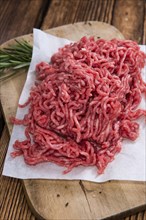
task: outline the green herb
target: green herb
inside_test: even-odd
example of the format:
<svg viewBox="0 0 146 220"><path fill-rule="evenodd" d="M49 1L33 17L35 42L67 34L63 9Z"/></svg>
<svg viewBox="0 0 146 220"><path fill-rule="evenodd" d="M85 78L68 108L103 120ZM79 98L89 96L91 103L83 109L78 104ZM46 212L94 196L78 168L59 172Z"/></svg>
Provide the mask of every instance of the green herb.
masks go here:
<svg viewBox="0 0 146 220"><path fill-rule="evenodd" d="M20 69L24 68L28 68L30 64L32 55L32 47L28 42L24 40L20 42L16 40L15 39L16 43L15 44L10 46L11 47L0 49L0 80L2 80L9 77L9 76L13 75ZM7 70L8 70L11 69L10 73L7 74Z"/></svg>

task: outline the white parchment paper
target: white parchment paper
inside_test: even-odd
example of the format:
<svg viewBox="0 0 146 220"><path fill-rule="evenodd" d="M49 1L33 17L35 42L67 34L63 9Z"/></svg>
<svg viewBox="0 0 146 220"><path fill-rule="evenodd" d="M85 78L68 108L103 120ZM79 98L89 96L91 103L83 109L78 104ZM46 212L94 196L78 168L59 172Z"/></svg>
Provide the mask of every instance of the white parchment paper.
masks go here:
<svg viewBox="0 0 146 220"><path fill-rule="evenodd" d="M116 156L114 161L109 164L105 171L103 175L97 175L97 167L82 167L82 166L75 168L69 173L64 175L62 173L65 168L56 165L52 163L42 163L35 166L26 165L22 156L17 157L14 159L9 155L13 150L12 146L16 139L23 140L25 139L24 130L24 126L14 126L13 130L9 144L3 171L3 175L23 179L61 179L76 180L74 179L86 180L96 182L103 182L109 180L127 180L142 181L146 181L146 124L144 119L139 119L140 127L140 135L135 142L129 141L123 141L123 146L121 152ZM36 64L42 61L49 61L53 53L57 52L58 48L62 47L66 44L70 43L70 41L66 39L59 38L48 34L40 30L34 29L34 42L32 59L28 73L27 79L20 98L19 103L23 104L27 100L31 86L34 84L35 78L35 72L34 72ZM22 118L27 112L28 108L22 109L18 108L16 118ZM140 107L146 109L146 103L143 99ZM146 67L143 71L143 76L146 82ZM146 46L141 46L141 50L146 51Z"/></svg>

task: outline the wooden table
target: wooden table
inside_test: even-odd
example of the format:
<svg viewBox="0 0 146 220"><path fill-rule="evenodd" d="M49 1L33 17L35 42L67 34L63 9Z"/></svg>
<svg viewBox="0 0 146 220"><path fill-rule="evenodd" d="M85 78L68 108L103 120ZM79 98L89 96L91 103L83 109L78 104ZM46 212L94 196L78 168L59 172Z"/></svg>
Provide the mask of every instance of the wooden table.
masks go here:
<svg viewBox="0 0 146 220"><path fill-rule="evenodd" d="M0 0L0 44L14 37L32 32L33 27L44 29L48 29L54 27L75 22L93 20L106 22L113 25L121 31L125 38L134 40L141 44L146 44L146 0L51 0L53 1L45 0ZM29 207L26 201L22 186L20 181L16 179L0 176L0 220L32 220L36 219ZM3 166L9 140L9 135L3 117L2 110L0 110L0 137L1 135L0 144L0 172L2 173ZM124 220L142 220L146 219L146 211L144 210L140 213L136 213L132 216L127 216Z"/></svg>

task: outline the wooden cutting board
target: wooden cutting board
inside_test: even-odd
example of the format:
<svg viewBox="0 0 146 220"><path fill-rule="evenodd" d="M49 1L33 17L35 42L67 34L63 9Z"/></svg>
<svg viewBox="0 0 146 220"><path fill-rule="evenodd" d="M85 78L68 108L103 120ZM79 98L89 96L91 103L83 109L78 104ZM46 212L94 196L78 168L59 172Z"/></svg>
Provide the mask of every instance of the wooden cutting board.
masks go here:
<svg viewBox="0 0 146 220"><path fill-rule="evenodd" d="M22 181L28 202L35 215L39 218L53 220L84 220L112 218L113 219L121 219L126 216L145 209L146 199L146 186L144 182L113 181L109 181L105 183L94 183L86 181L43 180L42 180L24 180ZM62 26L45 31L56 36L67 38L71 40L79 40L83 35L89 36L93 35L97 38L111 39L113 38L124 39L123 35L114 27L104 23L95 21L91 22L83 22ZM0 97L5 118L10 134L12 130L12 126L9 122L9 116L15 115L20 94L22 90L26 77L26 71L20 71L22 72L1 83ZM19 40L24 39L31 43L33 39L32 34L18 37ZM4 47L14 43L14 38L1 46Z"/></svg>

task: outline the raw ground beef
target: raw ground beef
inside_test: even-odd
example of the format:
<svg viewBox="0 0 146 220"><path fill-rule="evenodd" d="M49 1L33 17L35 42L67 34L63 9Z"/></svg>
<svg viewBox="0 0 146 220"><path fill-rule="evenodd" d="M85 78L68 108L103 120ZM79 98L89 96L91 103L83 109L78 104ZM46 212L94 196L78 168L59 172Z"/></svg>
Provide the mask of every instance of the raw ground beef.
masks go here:
<svg viewBox="0 0 146 220"><path fill-rule="evenodd" d="M26 139L23 141L16 140L13 147L17 150L11 154L14 156L23 155L25 162L30 165L34 165L43 162L51 162L66 167L65 174L80 165L87 166L96 166L99 174L102 174L108 163L114 159L115 154L120 152L122 145L122 140L125 138L134 141L139 135L139 124L134 120L142 116L146 116L146 110L138 109L140 103L142 98L142 94L146 93L146 83L142 82L141 71L145 64L146 56L135 42L128 40L117 40L115 39L108 41L102 39L95 41L93 37L89 38L84 37L80 40L62 48L52 56L50 64L41 62L36 67L37 80L31 90L27 103L18 107L24 107L28 105L29 109L23 120L13 119L13 123L25 126L25 131Z"/></svg>

